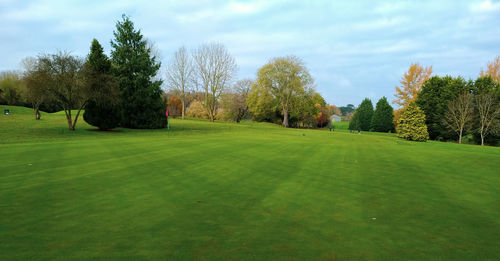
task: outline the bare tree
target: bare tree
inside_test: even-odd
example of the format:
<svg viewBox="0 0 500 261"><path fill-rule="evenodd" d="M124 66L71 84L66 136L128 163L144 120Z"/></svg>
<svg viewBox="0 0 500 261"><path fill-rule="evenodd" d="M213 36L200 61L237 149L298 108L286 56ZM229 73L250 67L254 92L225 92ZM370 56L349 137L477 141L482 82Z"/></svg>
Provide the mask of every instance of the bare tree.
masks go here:
<svg viewBox="0 0 500 261"><path fill-rule="evenodd" d="M249 79L244 79L236 82L229 92L225 93L222 97L222 104L226 114L226 118L236 121L238 123L243 119L249 115L249 109L246 103L247 97L250 92L253 81Z"/></svg>
<svg viewBox="0 0 500 261"><path fill-rule="evenodd" d="M49 71L50 67L49 69L46 65L44 68L44 63L40 63L38 59L30 57L23 59L22 64L25 69L24 78L26 85L26 97L27 101L31 103L35 114L35 119L39 120L41 116L39 109L42 103L49 99L49 89L51 82Z"/></svg>
<svg viewBox="0 0 500 261"><path fill-rule="evenodd" d="M452 100L448 105L448 110L445 115L444 122L448 129L456 132L459 136L458 143L461 144L462 137L464 132L470 129L471 123L472 122L474 109L473 108L473 95L469 92L464 92L459 94L456 99Z"/></svg>
<svg viewBox="0 0 500 261"><path fill-rule="evenodd" d="M85 106L91 97L91 93L88 88L88 83L87 85L83 76L82 78L83 60L71 55L67 52L60 52L50 55L41 55L38 62L45 68L48 68L51 80L50 81L49 92L62 106L65 112L69 130L74 130L81 111ZM77 113L73 120L72 113L72 109L77 109Z"/></svg>
<svg viewBox="0 0 500 261"><path fill-rule="evenodd" d="M168 87L176 93L180 97L182 105L182 110L181 114L183 120L185 116L186 98L186 94L190 91L192 83L193 71L193 67L192 62L184 46L181 46L175 53L166 69L167 83Z"/></svg>
<svg viewBox="0 0 500 261"><path fill-rule="evenodd" d="M235 60L228 51L225 46L219 43L202 44L198 49L194 51L193 56L195 63L195 81L197 86L200 86L204 94L204 105L211 121L214 122L218 103L223 90L229 86L232 79L236 73L237 67Z"/></svg>
<svg viewBox="0 0 500 261"><path fill-rule="evenodd" d="M479 119L479 125L477 131L479 132L481 139L481 144L483 147L485 137L489 134L494 134L500 132L500 109L496 101L496 97L491 93L486 92L476 95L475 101Z"/></svg>

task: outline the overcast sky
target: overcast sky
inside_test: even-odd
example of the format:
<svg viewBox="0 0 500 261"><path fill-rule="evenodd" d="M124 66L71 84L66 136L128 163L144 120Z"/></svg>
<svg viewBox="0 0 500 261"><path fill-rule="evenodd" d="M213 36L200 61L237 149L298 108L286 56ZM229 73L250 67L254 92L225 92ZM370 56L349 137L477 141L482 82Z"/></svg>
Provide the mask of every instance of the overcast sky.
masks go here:
<svg viewBox="0 0 500 261"><path fill-rule="evenodd" d="M467 79L477 77L480 69L500 53L500 1L494 1L357 1L120 1L28 1L0 0L0 71L20 69L20 62L24 57L64 50L83 57L88 53L92 38L99 40L109 55L115 22L127 13L144 36L154 42L160 53L162 64L166 64L174 51L182 45L194 50L201 43L215 41L223 43L235 57L239 68L237 78L254 78L258 68L274 57L293 55L302 58L315 80L316 88L330 104L341 106L350 103L358 105L365 96L376 102L383 95L393 100L394 88L411 63L418 62L426 67L432 65L436 75L460 75Z"/></svg>

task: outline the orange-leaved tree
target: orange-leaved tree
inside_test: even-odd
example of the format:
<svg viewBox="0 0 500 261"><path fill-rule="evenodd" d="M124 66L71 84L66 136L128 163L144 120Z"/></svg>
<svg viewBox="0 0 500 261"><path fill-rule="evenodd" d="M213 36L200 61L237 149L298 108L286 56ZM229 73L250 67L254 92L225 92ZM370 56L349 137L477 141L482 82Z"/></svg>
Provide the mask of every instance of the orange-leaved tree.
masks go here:
<svg viewBox="0 0 500 261"><path fill-rule="evenodd" d="M500 56L497 56L493 61L488 63L487 66L487 70L485 71L481 69L480 74L481 77L488 76L490 76L496 83L500 83Z"/></svg>

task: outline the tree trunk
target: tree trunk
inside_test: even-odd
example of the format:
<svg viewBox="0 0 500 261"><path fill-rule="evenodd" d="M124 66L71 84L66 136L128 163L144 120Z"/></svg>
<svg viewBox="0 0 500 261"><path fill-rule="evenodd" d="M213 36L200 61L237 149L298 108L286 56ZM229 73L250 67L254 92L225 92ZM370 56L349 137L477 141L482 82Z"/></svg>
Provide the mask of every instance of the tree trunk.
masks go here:
<svg viewBox="0 0 500 261"><path fill-rule="evenodd" d="M482 130L480 134L481 138L481 146L484 146L484 136Z"/></svg>
<svg viewBox="0 0 500 261"><path fill-rule="evenodd" d="M67 115L67 119L69 130L70 130L74 131L75 129L72 123L71 115Z"/></svg>
<svg viewBox="0 0 500 261"><path fill-rule="evenodd" d="M34 108L35 112L35 116L36 120L40 120L41 116L39 110L39 108L37 107Z"/></svg>
<svg viewBox="0 0 500 261"><path fill-rule="evenodd" d="M287 109L283 109L283 127L288 127L288 111Z"/></svg>
<svg viewBox="0 0 500 261"><path fill-rule="evenodd" d="M462 134L462 128L459 133L459 139L458 143L461 144Z"/></svg>
<svg viewBox="0 0 500 261"><path fill-rule="evenodd" d="M215 114L214 112L211 108L207 111L209 111L209 118L210 122L214 122Z"/></svg>
<svg viewBox="0 0 500 261"><path fill-rule="evenodd" d="M76 125L79 115L81 111L84 106L84 104L78 111L76 116L75 117L72 127L72 130L75 130Z"/></svg>
<svg viewBox="0 0 500 261"><path fill-rule="evenodd" d="M182 120L186 119L185 118L185 103L184 99L181 100L182 104Z"/></svg>
<svg viewBox="0 0 500 261"><path fill-rule="evenodd" d="M72 110L65 110L67 121L69 129L70 130L74 131L75 130L72 122L71 111Z"/></svg>

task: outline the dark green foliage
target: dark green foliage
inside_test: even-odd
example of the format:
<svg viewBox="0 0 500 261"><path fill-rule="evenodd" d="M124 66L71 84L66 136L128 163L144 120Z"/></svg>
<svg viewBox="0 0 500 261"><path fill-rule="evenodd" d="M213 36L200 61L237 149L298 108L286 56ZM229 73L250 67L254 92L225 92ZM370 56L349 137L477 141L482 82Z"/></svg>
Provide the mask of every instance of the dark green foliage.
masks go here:
<svg viewBox="0 0 500 261"><path fill-rule="evenodd" d="M355 112L352 117L349 123L349 130L360 130L360 127L359 114Z"/></svg>
<svg viewBox="0 0 500 261"><path fill-rule="evenodd" d="M84 120L89 124L97 127L102 130L109 130L115 128L119 126L120 120L120 111L118 105L98 103L90 100L86 107L85 111L83 115Z"/></svg>
<svg viewBox="0 0 500 261"><path fill-rule="evenodd" d="M430 138L425 123L425 115L423 111L414 103L416 102L410 102L407 106L399 121L398 128L397 126L398 137L409 140L414 141L426 141Z"/></svg>
<svg viewBox="0 0 500 261"><path fill-rule="evenodd" d="M95 73L109 74L111 69L111 62L108 58L104 53L103 49L98 40L94 39L93 40L91 44L90 52L87 59L87 64L92 68Z"/></svg>
<svg viewBox="0 0 500 261"><path fill-rule="evenodd" d="M388 102L386 97L383 97L377 102L375 111L372 118L371 127L372 130L378 132L391 132L394 130L393 117L394 117L393 113L393 109Z"/></svg>
<svg viewBox="0 0 500 261"><path fill-rule="evenodd" d="M113 50L111 54L113 64L112 73L117 77L121 95L121 126L131 128L166 128L167 120L165 116L166 104L161 97L162 92L160 86L163 81L154 79L160 67L160 63L152 53L151 49L139 30L135 30L133 23L127 16L123 15L121 21L117 22L114 34L115 38L111 43Z"/></svg>
<svg viewBox="0 0 500 261"><path fill-rule="evenodd" d="M497 100L500 100L500 84L496 83L490 76L486 76L484 77L480 77L475 80L473 85L472 87L472 91L475 95L488 92L493 93L494 93L497 98Z"/></svg>
<svg viewBox="0 0 500 261"><path fill-rule="evenodd" d="M373 110L373 106L371 100L367 98L365 98L359 106L354 115L353 120L356 116L358 118L356 119L359 123L358 130L366 131L370 131L371 123L374 111Z"/></svg>
<svg viewBox="0 0 500 261"><path fill-rule="evenodd" d="M94 39L91 46L89 55L85 64L85 73L87 81L87 84L89 84L93 94L91 98L85 107L85 111L83 117L86 122L103 130L116 128L120 122L120 113L118 88L115 80L111 73L111 63L107 56L104 53L102 47L96 39Z"/></svg>
<svg viewBox="0 0 500 261"><path fill-rule="evenodd" d="M445 114L448 109L449 102L457 97L459 93L468 90L472 87L472 83L466 81L460 77L454 78L450 76L441 77L439 76L433 76L424 83L416 101L416 104L423 110L426 117L426 126L427 124L430 139L445 140L455 140L457 134L447 129L445 124L443 121Z"/></svg>

